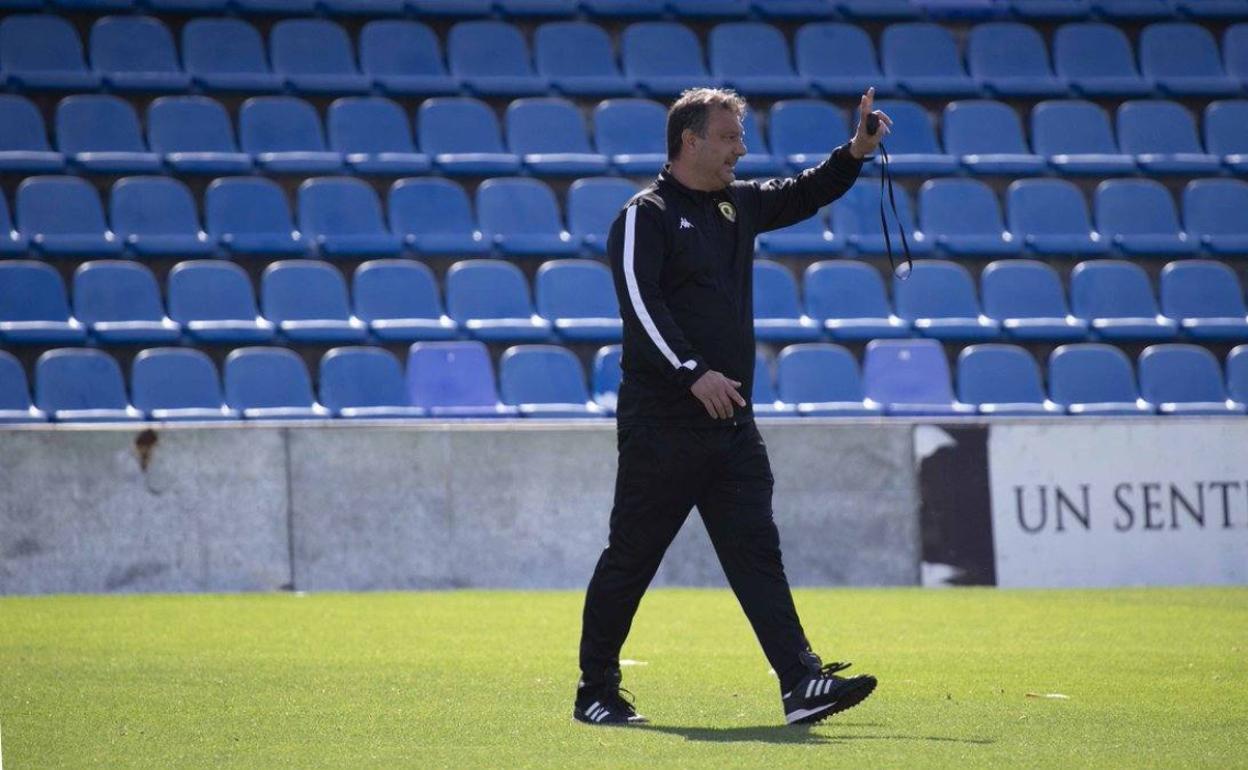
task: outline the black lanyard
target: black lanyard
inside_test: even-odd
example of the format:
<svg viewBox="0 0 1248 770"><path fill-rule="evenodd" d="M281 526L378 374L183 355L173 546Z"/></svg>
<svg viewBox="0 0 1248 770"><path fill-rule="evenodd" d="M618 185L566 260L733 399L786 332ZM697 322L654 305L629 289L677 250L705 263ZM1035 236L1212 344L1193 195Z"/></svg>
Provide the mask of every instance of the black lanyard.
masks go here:
<svg viewBox="0 0 1248 770"><path fill-rule="evenodd" d="M912 261L907 239L897 210L888 155L882 142L879 146L881 165L880 220L892 274L903 280L909 277L912 270ZM891 238L887 222L884 202L886 181L887 183L887 195L899 230L906 259L907 268L904 274L897 273L892 251ZM873 113L866 116L866 126L868 134L873 135L878 131L880 121L878 116Z"/></svg>

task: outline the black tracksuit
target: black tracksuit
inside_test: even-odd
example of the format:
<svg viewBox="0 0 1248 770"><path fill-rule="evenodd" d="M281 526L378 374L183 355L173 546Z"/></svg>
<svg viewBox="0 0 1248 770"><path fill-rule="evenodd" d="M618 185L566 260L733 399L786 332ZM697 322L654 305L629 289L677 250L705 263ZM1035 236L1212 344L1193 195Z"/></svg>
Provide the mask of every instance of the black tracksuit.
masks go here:
<svg viewBox="0 0 1248 770"><path fill-rule="evenodd" d="M862 167L845 146L838 148L823 164L794 178L755 182L736 182L715 193L685 188L666 170L628 203L612 225L607 248L624 325L621 383L617 408L619 461L608 547L602 552L587 591L579 658L584 682L599 683L614 668L639 603L664 554L692 508L697 506L725 573L783 687L806 674L797 655L808 647L785 577L771 506L772 476L765 445L753 422L752 410L734 405L734 418L714 420L689 389L709 369L742 383L741 394L749 403L755 358L752 298L754 236L804 220L851 188Z"/></svg>

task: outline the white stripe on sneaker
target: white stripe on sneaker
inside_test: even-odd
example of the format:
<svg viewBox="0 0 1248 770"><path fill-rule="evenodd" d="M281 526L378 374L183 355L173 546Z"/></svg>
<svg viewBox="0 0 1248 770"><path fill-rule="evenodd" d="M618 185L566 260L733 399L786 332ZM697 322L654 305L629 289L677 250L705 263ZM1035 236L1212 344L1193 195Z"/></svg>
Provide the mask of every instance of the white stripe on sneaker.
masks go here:
<svg viewBox="0 0 1248 770"><path fill-rule="evenodd" d="M595 722L600 722L604 719L610 715L610 711L604 708L595 719Z"/></svg>
<svg viewBox="0 0 1248 770"><path fill-rule="evenodd" d="M792 724L804 718L820 713L833 707L834 703L830 703L810 709L800 709L786 714L786 723Z"/></svg>
<svg viewBox="0 0 1248 770"><path fill-rule="evenodd" d="M808 685L805 696L808 700L812 696L815 685L818 683L818 680L812 680Z"/></svg>

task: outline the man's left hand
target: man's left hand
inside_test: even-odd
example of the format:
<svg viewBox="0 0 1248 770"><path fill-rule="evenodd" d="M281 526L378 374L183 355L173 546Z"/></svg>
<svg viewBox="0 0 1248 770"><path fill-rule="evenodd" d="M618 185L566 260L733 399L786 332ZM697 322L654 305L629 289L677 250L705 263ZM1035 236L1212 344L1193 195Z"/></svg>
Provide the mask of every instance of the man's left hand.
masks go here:
<svg viewBox="0 0 1248 770"><path fill-rule="evenodd" d="M859 106L859 119L856 130L850 144L850 154L860 160L874 153L884 137L891 131L892 121L883 111L874 110L874 88L870 87L862 97ZM866 124L867 115L875 114L879 118L880 124L878 129L874 135L868 134Z"/></svg>

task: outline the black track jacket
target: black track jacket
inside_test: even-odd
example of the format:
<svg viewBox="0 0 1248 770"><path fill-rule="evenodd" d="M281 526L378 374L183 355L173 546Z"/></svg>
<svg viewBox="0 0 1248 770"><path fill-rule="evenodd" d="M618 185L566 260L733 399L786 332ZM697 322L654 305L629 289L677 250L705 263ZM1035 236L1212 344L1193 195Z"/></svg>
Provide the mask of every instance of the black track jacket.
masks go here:
<svg viewBox="0 0 1248 770"><path fill-rule="evenodd" d="M755 359L752 271L755 236L811 217L823 206L844 194L858 177L863 162L853 158L846 143L821 164L792 178L734 183L716 192L693 191L677 181L667 169L628 203L613 222L608 239L608 253L623 321L622 381L617 404L617 425L665 425L681 427L708 427L738 424L752 420L752 407L734 407L734 419L714 420L688 388L710 368L742 383L740 393L750 402Z"/></svg>

